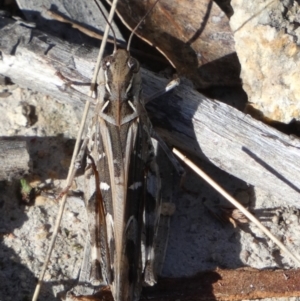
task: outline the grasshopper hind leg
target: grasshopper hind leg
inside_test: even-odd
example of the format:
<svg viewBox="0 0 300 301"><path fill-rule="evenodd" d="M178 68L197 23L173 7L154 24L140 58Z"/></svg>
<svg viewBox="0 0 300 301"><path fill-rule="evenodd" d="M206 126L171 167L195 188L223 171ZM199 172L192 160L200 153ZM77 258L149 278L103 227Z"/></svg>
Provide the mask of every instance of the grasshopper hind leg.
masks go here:
<svg viewBox="0 0 300 301"><path fill-rule="evenodd" d="M101 196L98 185L98 176L96 167L91 157L88 156L88 164L85 171L85 188L86 186L85 197L86 208L88 223L89 236L87 239L90 244L90 251L85 260L90 261L89 268L90 272L85 271L86 277L89 276L88 279L93 286L102 286L107 285L106 273L105 272L106 269L105 264L102 259L103 257L101 253L104 250L106 250L105 233L105 221L102 201Z"/></svg>

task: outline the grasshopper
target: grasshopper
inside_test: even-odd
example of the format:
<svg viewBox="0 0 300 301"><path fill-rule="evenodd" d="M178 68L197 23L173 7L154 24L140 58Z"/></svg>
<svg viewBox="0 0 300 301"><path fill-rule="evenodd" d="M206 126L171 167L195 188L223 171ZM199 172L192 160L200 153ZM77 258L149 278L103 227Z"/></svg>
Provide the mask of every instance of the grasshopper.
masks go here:
<svg viewBox="0 0 300 301"><path fill-rule="evenodd" d="M114 300L130 300L137 299L143 271L153 258L151 247L153 243L158 222L160 197L160 185L153 147L151 143L151 129L141 98L141 79L139 71L139 63L125 50L117 50L112 55L105 58L100 69L98 79L98 89L99 97L89 134L88 153L88 164L85 171L86 179L86 188L85 197L88 214L92 258L91 281L97 284L104 282L111 284ZM146 243L145 263L142 262L142 235L145 231Z"/></svg>
<svg viewBox="0 0 300 301"><path fill-rule="evenodd" d="M77 162L81 161L85 150L87 154L87 165L85 169L85 200L89 222L91 265L89 278L93 286L109 285L111 289L114 300L138 300L142 284L152 285L156 283L156 270L154 261L156 240L159 223L161 202L160 181L158 166L156 162L152 138L158 139L153 130L144 107L145 103L142 97L141 78L139 62L130 55L129 49L131 37L137 29L133 29L126 49L114 49L113 53L103 59L97 77L97 98L94 114L89 127L87 135L82 145ZM43 276L43 271L40 277L40 283ZM37 299L38 291L33 299Z"/></svg>

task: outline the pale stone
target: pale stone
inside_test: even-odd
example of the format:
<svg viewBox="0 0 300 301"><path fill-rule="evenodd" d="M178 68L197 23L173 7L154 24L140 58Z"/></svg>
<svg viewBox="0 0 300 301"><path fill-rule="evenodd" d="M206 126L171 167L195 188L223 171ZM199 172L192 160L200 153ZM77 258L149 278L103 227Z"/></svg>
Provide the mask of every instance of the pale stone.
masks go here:
<svg viewBox="0 0 300 301"><path fill-rule="evenodd" d="M300 5L295 1L284 1L287 3L276 1L268 1L260 0L256 1L238 0L231 1L234 12L230 22L233 31L236 44L236 50L242 67L241 76L243 83L243 88L247 92L249 101L254 108L262 112L266 117L283 122L288 123L294 118L300 121L300 47L299 49L300 28L297 29L294 22L298 22L300 18Z"/></svg>
<svg viewBox="0 0 300 301"><path fill-rule="evenodd" d="M48 203L48 198L44 196L39 195L39 197L38 195L35 199L35 205L38 206L42 206L46 205L47 201Z"/></svg>

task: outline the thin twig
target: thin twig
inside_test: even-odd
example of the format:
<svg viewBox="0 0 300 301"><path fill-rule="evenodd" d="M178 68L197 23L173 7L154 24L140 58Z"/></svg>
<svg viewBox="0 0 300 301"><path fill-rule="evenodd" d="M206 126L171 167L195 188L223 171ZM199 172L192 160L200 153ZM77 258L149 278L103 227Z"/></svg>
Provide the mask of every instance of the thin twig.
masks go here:
<svg viewBox="0 0 300 301"><path fill-rule="evenodd" d="M267 236L284 252L293 260L300 265L300 257L293 254L269 231L266 227L261 224L259 220L254 217L250 212L237 201L227 192L218 184L212 179L203 171L185 156L180 152L177 149L173 148L174 154L180 158L184 162L192 169L202 178L231 203L238 209L251 221Z"/></svg>

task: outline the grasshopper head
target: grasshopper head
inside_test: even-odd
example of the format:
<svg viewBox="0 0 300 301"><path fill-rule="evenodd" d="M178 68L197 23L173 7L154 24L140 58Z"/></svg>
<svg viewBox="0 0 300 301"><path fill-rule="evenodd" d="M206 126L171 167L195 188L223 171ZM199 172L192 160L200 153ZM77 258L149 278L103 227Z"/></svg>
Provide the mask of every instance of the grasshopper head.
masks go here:
<svg viewBox="0 0 300 301"><path fill-rule="evenodd" d="M102 112L108 116L111 123L117 126L120 126L136 117L137 113L135 103L140 97L141 84L140 69L139 63L135 58L131 57L129 52L127 50L119 49L114 52L114 53L103 60L102 67L104 75L105 87L107 97L104 109ZM108 118L103 117L108 120Z"/></svg>
<svg viewBox="0 0 300 301"><path fill-rule="evenodd" d="M140 68L139 63L135 58L131 57L129 52L123 49L119 49L113 54L107 57L103 61L103 68L105 76L107 92L111 95L111 100L125 101L127 100L134 83L134 78L139 71Z"/></svg>

